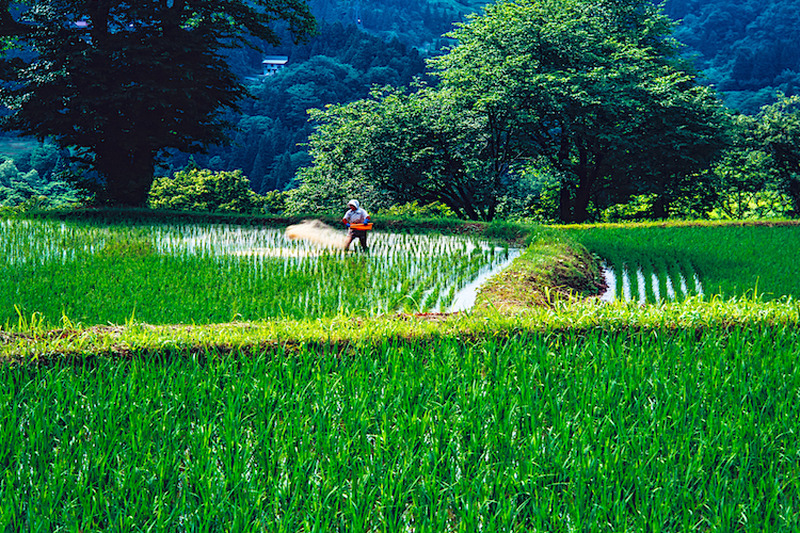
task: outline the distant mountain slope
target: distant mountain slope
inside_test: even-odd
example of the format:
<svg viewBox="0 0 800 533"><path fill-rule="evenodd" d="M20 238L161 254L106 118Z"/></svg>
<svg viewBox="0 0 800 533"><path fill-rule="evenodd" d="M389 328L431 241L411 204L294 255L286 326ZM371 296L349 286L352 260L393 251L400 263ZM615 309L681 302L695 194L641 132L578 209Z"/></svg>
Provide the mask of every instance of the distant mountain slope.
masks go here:
<svg viewBox="0 0 800 533"><path fill-rule="evenodd" d="M699 69L703 71L708 82L716 86L731 106L746 112L755 112L760 106L772 101L777 90L794 95L800 90L800 0L667 0L664 11L679 23L675 36L686 45L686 54L695 58ZM450 30L454 22L463 21L467 14L479 11L488 1L477 0L309 0L315 15L324 20L353 24L368 32L386 39L395 38L425 53L438 49L446 42L440 36Z"/></svg>
<svg viewBox="0 0 800 533"><path fill-rule="evenodd" d="M687 46L687 52L696 56L697 65L726 98L730 106L746 112L755 112L760 106L772 101L776 90L789 94L797 94L800 90L800 3L796 0L669 0L666 5L667 14L680 22L675 36Z"/></svg>
<svg viewBox="0 0 800 533"><path fill-rule="evenodd" d="M315 16L328 22L340 22L346 24L354 24L365 31L389 40L393 38L427 52L441 47L443 34L451 30L454 22L463 21L466 15L480 10L488 2L482 0L310 0L309 3Z"/></svg>

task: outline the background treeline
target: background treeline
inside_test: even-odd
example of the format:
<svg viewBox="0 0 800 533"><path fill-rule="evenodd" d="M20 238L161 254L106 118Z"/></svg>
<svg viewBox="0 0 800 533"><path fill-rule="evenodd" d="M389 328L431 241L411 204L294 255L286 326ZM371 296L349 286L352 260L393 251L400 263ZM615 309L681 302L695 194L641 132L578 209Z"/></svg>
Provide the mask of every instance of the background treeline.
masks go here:
<svg viewBox="0 0 800 533"><path fill-rule="evenodd" d="M273 54L289 56L289 63L278 75L265 79L258 77L262 55L251 50L236 51L231 56L242 76L250 76L253 101L246 102L230 147L217 147L205 156L194 156L198 165L216 170L232 171L239 169L250 179L253 190L260 193L291 188L298 170L310 164L306 143L314 125L308 121L307 110L365 98L373 85L407 86L414 76L424 76L424 59L439 54L442 48L454 43L443 35L470 13L480 12L487 1L440 2L423 0L364 2L353 0L314 0L311 5L320 22L319 34L307 43L289 44L270 50ZM675 36L684 46L683 55L691 59L701 74L701 81L714 86L730 109L747 114L757 114L762 106L775 102L778 90L787 95L797 94L800 83L800 38L800 4L786 0L750 0L744 3L725 0L668 0L664 12L677 22ZM170 161L167 172L179 170L186 164L188 158L179 156Z"/></svg>
<svg viewBox="0 0 800 533"><path fill-rule="evenodd" d="M308 110L367 98L373 86L407 87L415 77L425 78L425 60L438 55L454 41L442 36L470 13L481 11L486 1L383 0L363 3L356 0L312 0L310 4L319 21L318 33L307 42L295 44L287 37L283 46L265 51L269 54L289 56L289 64L276 75L266 78L260 76L263 53L247 48L230 51L228 59L238 74L247 80L252 97L244 102L239 113L230 115L232 144L216 147L202 155L173 154L158 171L158 175L170 175L189 166L222 171L242 170L254 191L261 194L295 188L298 171L311 164L307 143L314 126L308 119ZM730 109L755 116L764 105L776 102L776 93L796 94L800 73L800 49L796 45L800 36L800 5L791 0L748 0L740 3L729 0L667 0L664 13L679 22L674 35L684 46L681 54L692 59L701 74L700 81L714 86ZM63 171L69 167L67 154L59 154L60 173L43 173L23 179L30 172L33 143L28 151L10 152L0 138L0 162L10 160L18 177L0 181L0 204L18 205L30 198L66 187ZM647 198L639 194L628 207L612 206L613 216L638 216L651 211ZM549 208L541 206L554 201L529 187L522 193L539 195L539 207L532 209L527 198L516 198L516 209L521 203L529 205L522 215L542 217ZM729 177L745 167L736 164L736 157L748 157L748 169L760 163L766 155L740 155L724 160ZM775 208L751 210L742 196L734 213L785 213L789 210L773 202ZM721 180L718 173L711 177L693 178L700 193ZM769 172L764 170L748 181L748 198L752 198L754 182L767 183ZM701 203L706 211L715 202L708 194ZM45 188L54 181L59 187ZM720 209L728 217L730 209ZM74 189L66 197L73 198Z"/></svg>
<svg viewBox="0 0 800 533"><path fill-rule="evenodd" d="M75 203L80 200L80 196L70 178L68 154L49 144L37 144L28 142L14 143L12 138L1 138L7 148L16 144L20 146L19 152L8 152L12 155L0 155L0 206L27 206L35 208L56 207Z"/></svg>
<svg viewBox="0 0 800 533"><path fill-rule="evenodd" d="M250 69L248 89L253 97L243 102L241 115L229 117L235 125L230 146L212 148L207 154L195 156L197 166L226 171L241 170L250 180L252 189L260 193L287 188L299 168L310 162L305 144L314 126L308 121L308 109L322 108L329 104L351 101L366 97L373 85L407 86L414 77L424 76L424 58L419 52L396 39L386 42L361 30L354 25L330 24L322 21L317 36L302 44L273 49L273 54L289 56L289 64L273 76L265 77L258 76L262 56L256 54L257 63L246 64L240 55L236 56L241 74ZM188 156L176 155L162 172L170 173L187 165Z"/></svg>
<svg viewBox="0 0 800 533"><path fill-rule="evenodd" d="M340 22L346 25L353 24L365 31L388 41L396 38L404 43L425 51L440 49L452 41L442 36L452 29L454 22L462 21L466 15L480 10L487 2L483 0L385 0L373 1L347 0L310 0L310 4L313 12L318 19L330 22Z"/></svg>

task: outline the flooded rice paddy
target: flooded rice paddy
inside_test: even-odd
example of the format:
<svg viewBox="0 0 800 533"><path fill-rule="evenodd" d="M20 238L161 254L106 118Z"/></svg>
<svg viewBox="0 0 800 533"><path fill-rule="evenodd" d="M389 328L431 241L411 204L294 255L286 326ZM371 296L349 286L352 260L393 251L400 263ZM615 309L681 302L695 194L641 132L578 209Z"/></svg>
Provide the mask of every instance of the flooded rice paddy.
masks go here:
<svg viewBox="0 0 800 533"><path fill-rule="evenodd" d="M63 315L94 323L119 322L134 316L148 322L212 322L238 319L249 320L274 317L315 317L349 313L372 315L393 312L462 311L473 306L478 286L520 254L520 250L471 237L373 232L369 234L369 252L362 252L355 241L347 251L287 237L283 229L206 224L105 225L73 222L0 219L0 269L8 273L9 283L0 287L0 324L14 319L20 309L24 314L39 313L56 322Z"/></svg>

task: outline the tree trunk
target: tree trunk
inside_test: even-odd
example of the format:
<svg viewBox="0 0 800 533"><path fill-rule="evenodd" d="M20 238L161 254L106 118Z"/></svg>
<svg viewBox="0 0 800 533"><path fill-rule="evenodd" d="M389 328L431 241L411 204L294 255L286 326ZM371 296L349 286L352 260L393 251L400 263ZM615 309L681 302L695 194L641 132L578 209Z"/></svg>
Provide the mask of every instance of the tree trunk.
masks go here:
<svg viewBox="0 0 800 533"><path fill-rule="evenodd" d="M559 192L559 218L561 222L566 223L572 220L571 198L569 186L562 180Z"/></svg>
<svg viewBox="0 0 800 533"><path fill-rule="evenodd" d="M581 183L577 189L573 215L574 222L581 223L587 221L589 217L588 210L589 201L591 196L591 187L589 183L584 183L584 180L581 180Z"/></svg>
<svg viewBox="0 0 800 533"><path fill-rule="evenodd" d="M579 159L576 170L579 180L574 202L573 211L574 222L581 223L586 222L589 217L588 208L595 185L598 181L600 174L603 155L596 152L590 152L585 147L579 146L578 149Z"/></svg>
<svg viewBox="0 0 800 533"><path fill-rule="evenodd" d="M592 188L595 180L586 166L582 165L578 170L579 182L576 192L573 210L573 221L579 223L585 222L589 218L588 211L588 207L591 196Z"/></svg>
<svg viewBox="0 0 800 533"><path fill-rule="evenodd" d="M95 155L95 165L97 169L106 180L106 185L103 199L114 205L140 207L146 204L148 194L154 178L155 160L153 151L142 147L127 149L119 146L105 145L97 148Z"/></svg>
<svg viewBox="0 0 800 533"><path fill-rule="evenodd" d="M785 189L787 192L792 203L792 211L791 216L795 218L800 216L800 180L792 178L789 178Z"/></svg>
<svg viewBox="0 0 800 533"><path fill-rule="evenodd" d="M665 219L669 218L670 204L670 200L665 194L661 194L657 196L652 208L652 213L654 218L659 219Z"/></svg>

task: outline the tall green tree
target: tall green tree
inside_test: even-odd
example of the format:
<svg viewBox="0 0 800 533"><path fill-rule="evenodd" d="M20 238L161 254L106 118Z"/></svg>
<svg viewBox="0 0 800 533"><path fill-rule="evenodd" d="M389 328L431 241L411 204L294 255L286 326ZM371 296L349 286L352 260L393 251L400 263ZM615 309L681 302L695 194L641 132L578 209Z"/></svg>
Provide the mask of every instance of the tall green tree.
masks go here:
<svg viewBox="0 0 800 533"><path fill-rule="evenodd" d="M502 192L496 180L497 174L486 170L478 152L484 129L479 117L475 117L453 100L449 92L427 87L418 87L417 91L408 94L400 90L387 88L374 90L371 98L344 105L336 105L310 112L318 127L310 139L310 153L314 164L300 171L301 186L290 195L290 202L299 201L307 208L341 205L348 195L361 198L366 194L374 208L416 201L422 204L442 202L454 212L465 218L490 220L495 214L497 196ZM344 192L337 184L347 183ZM315 199L318 205L309 204L309 199Z"/></svg>
<svg viewBox="0 0 800 533"><path fill-rule="evenodd" d="M676 44L671 38L671 22L648 0L501 0L470 20L451 35L459 44L429 63L441 84L406 95L394 90L347 106L335 106L313 114L319 126L310 143L315 165L298 176L311 196L331 189L329 180L345 178L365 188L377 184L396 201L440 201L464 217L491 220L497 213L497 200L514 192L514 183L529 170L544 165L559 181L559 218L564 221L586 221L592 208L625 201L631 194L656 193L657 216L667 216L675 198L691 192L694 173L707 166L726 143L726 115L714 92L698 85L694 74L679 58Z"/></svg>
<svg viewBox="0 0 800 533"><path fill-rule="evenodd" d="M755 134L756 138L765 151L771 155L772 161L777 174L780 188L791 200L793 211L793 216L800 216L800 96L792 96L778 95L778 101L774 104L763 107L761 111L757 116Z"/></svg>
<svg viewBox="0 0 800 533"><path fill-rule="evenodd" d="M724 143L724 128L720 121L721 106L711 91L697 84L694 73L680 60L669 19L650 0L522 0L515 2L500 0L451 34L459 43L446 54L430 62L442 83L467 110L482 117L486 127L482 157L492 162L491 170L499 177L537 157L545 157L562 177L559 208L562 221L586 221L592 200L629 194L648 180L669 181L673 176L690 174L706 165Z"/></svg>
<svg viewBox="0 0 800 533"><path fill-rule="evenodd" d="M0 98L13 113L2 122L3 129L50 139L61 147L69 147L105 179L106 200L116 204L141 205L146 201L158 156L167 148L196 153L211 144L226 142L227 125L221 111L236 108L246 91L223 58L225 48L242 45L249 36L277 45L274 24L283 20L297 39L312 31L314 20L303 0L138 0L132 3L119 0L28 0L20 13L6 0L2 1L3 36L13 38L32 54L7 56L3 62Z"/></svg>
<svg viewBox="0 0 800 533"><path fill-rule="evenodd" d="M741 219L753 217L762 218L776 213L781 195L775 186L777 173L771 156L762 149L751 145L750 126L755 124L754 120L747 116L739 116L737 120L740 133L734 146L730 148L715 166L711 175L716 205L723 215L735 219Z"/></svg>

